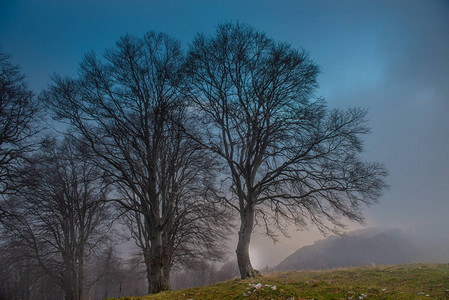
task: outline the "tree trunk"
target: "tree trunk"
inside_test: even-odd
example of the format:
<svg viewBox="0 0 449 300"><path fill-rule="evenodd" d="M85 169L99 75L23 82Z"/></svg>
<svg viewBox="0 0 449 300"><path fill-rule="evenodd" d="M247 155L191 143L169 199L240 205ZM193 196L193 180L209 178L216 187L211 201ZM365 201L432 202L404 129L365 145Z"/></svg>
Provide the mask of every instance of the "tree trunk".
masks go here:
<svg viewBox="0 0 449 300"><path fill-rule="evenodd" d="M251 234L253 229L254 223L254 210L248 205L245 209L243 213L241 213L241 224L239 232L239 238L236 251L237 259L240 272L242 279L259 276L261 273L253 268L250 261L249 252L249 247L251 238Z"/></svg>
<svg viewBox="0 0 449 300"><path fill-rule="evenodd" d="M158 293L162 291L168 290L170 289L169 282L166 277L164 273L164 267L159 264L153 264L150 266L149 281L150 283L151 281L151 285L149 288L149 293L152 294Z"/></svg>
<svg viewBox="0 0 449 300"><path fill-rule="evenodd" d="M168 277L165 273L164 270L163 266L160 265L162 264L152 263L147 263L146 266L147 271L148 289L148 293L150 294L154 294L158 293L162 291L169 290L170 288Z"/></svg>
<svg viewBox="0 0 449 300"><path fill-rule="evenodd" d="M73 290L73 286L70 285L70 283L66 283L65 287L64 288L64 299L67 300L78 300L76 294L75 296L76 292Z"/></svg>
<svg viewBox="0 0 449 300"><path fill-rule="evenodd" d="M81 251L78 268L78 281L77 288L78 300L80 300L84 299L84 251Z"/></svg>
<svg viewBox="0 0 449 300"><path fill-rule="evenodd" d="M166 255L163 249L164 249L162 241L162 232L158 230L151 239L150 243L151 243L150 255L145 258L146 268L147 266L148 289L148 293L153 294L170 289L169 281L169 277L164 270L167 263Z"/></svg>
<svg viewBox="0 0 449 300"><path fill-rule="evenodd" d="M145 263L146 269L147 276L146 274L147 279L148 289L148 293L150 294L152 289L151 276L151 267L149 255L145 254L144 255L144 259Z"/></svg>

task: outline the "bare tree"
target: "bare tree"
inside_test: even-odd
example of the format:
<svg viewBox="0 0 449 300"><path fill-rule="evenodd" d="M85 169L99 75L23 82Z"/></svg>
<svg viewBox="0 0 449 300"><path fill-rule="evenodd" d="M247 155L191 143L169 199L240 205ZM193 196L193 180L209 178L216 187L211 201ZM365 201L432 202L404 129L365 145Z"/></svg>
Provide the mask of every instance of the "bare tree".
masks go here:
<svg viewBox="0 0 449 300"><path fill-rule="evenodd" d="M0 52L0 195L11 192L11 182L20 177L17 171L18 167L25 156L32 148L31 138L37 131L37 127L32 125L37 111L37 104L32 93L28 88L24 80L24 75L21 74L19 68L11 63L8 56ZM6 213L0 202L0 222Z"/></svg>
<svg viewBox="0 0 449 300"><path fill-rule="evenodd" d="M363 218L360 209L361 204L372 204L385 188L384 178L388 172L381 164L365 162L360 158L362 147L361 136L368 133L365 117L367 112L361 109L337 110L328 110L323 100L313 98L317 83L318 67L310 60L305 52L293 49L289 44L276 42L251 27L239 24L225 24L218 27L215 37L198 35L192 44L188 57L187 68L193 87L191 97L197 111L203 121L203 139L197 140L204 147L220 157L227 166L228 174L223 186L229 190L229 196L225 198L228 205L238 211L241 221L236 252L242 279L260 274L252 268L249 256L249 247L252 230L256 223L263 225L268 236L275 238L275 230L284 231L286 223L304 227L309 221L324 231L342 228L341 217L361 222Z"/></svg>
<svg viewBox="0 0 449 300"><path fill-rule="evenodd" d="M25 251L30 249L11 247L11 241L3 240L0 249L0 299L5 300L39 300L43 299L48 300L56 300L61 299L61 290L58 285L55 285L55 280L48 275L39 265L33 257L32 253Z"/></svg>
<svg viewBox="0 0 449 300"><path fill-rule="evenodd" d="M148 33L141 39L128 35L120 39L114 48L108 51L102 61L93 54L87 55L83 61L78 79L55 78L54 84L42 97L60 119L69 120L74 129L74 133L88 147L93 160L102 168L105 175L115 187L118 195L116 201L129 213L128 218L132 234L141 250L147 269L149 293L156 293L169 288L169 273L172 266L186 256L197 255L210 256L221 253L223 239L220 229L225 228L223 215L216 214L218 207L210 200L214 195L212 187L214 166L206 152L196 147L180 128L178 123L190 128L195 124L188 124L186 106L181 90L185 88L185 78L183 70L184 56L179 42L163 34Z"/></svg>
<svg viewBox="0 0 449 300"><path fill-rule="evenodd" d="M235 278L239 275L239 271L238 266L236 261L228 261L219 267L205 260L201 261L188 269L183 270L180 272L175 272L171 279L172 283L172 287L175 289L183 289L200 286L209 285L216 282L229 280L230 279Z"/></svg>
<svg viewBox="0 0 449 300"><path fill-rule="evenodd" d="M73 140L65 140L60 144L54 140L49 139L44 142L41 150L30 158L28 163L24 165L23 186L18 193L8 198L5 204L8 209L17 218L8 218L5 224L6 231L4 237L8 242L6 251L16 254L18 260L31 261L35 264L56 282L68 300L84 298L85 269L85 258L94 251L105 241L106 233L109 229L109 218L106 200L106 193L103 188L102 175L75 147Z"/></svg>
<svg viewBox="0 0 449 300"><path fill-rule="evenodd" d="M13 300L26 299L30 299L31 292L32 287L35 286L37 277L36 275L40 275L36 267L36 264L34 260L24 258L21 254L18 255L17 251L8 251L8 244L3 239L0 249L0 299L9 299Z"/></svg>
<svg viewBox="0 0 449 300"><path fill-rule="evenodd" d="M126 295L138 296L146 293L146 273L140 258L133 256L125 260L116 251L113 244L106 248L97 256L90 260L88 275L90 275L88 297L85 299L100 300L113 297L120 298Z"/></svg>

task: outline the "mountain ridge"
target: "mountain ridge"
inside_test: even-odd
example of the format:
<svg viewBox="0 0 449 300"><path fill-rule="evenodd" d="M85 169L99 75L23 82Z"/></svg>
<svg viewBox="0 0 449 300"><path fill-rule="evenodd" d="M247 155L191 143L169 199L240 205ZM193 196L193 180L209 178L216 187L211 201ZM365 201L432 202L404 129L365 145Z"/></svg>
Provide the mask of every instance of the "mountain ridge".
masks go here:
<svg viewBox="0 0 449 300"><path fill-rule="evenodd" d="M348 233L338 236L332 236L316 242L312 245L302 247L286 258L272 269L276 271L303 270L319 270L342 267L360 266L367 265L404 264L418 262L423 258L422 252L412 236L398 229L388 229L384 230L370 228Z"/></svg>

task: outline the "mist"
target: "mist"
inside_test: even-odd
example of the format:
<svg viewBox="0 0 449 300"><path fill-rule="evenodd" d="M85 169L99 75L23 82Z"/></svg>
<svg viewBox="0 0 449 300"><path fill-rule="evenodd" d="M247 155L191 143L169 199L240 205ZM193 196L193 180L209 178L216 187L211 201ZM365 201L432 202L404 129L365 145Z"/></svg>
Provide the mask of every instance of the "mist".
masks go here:
<svg viewBox="0 0 449 300"><path fill-rule="evenodd" d="M50 0L34 1L1 1L0 6L0 50L10 55L12 61L20 66L33 93L37 95L52 83L50 77L56 73L76 76L80 71L79 63L87 52L94 51L100 56L117 41L119 37L127 33L139 36L150 30L164 32L180 40L184 50L188 49L197 33L212 34L216 25L229 21L252 25L277 41L285 41L297 49L304 49L319 66L318 87L313 97L325 99L329 108L345 109L355 107L368 110L370 133L364 137L364 160L382 162L389 171L386 181L389 187L375 205L360 208L365 218L362 223L354 223L341 219L348 226L339 233L349 235L368 229L378 232L393 230L403 237L402 241L412 244L417 253L411 262L449 262L449 116L449 3L445 1L365 1L347 0L335 2L325 1L263 1L253 2L229 1L221 3L194 0L184 4L177 1L124 3L116 0L107 3L82 1L63 3ZM327 238L337 239L338 235L329 232L323 233L311 225L299 229L292 225L286 229L287 235L278 234L276 242L264 235L263 228L255 226L249 250L253 266L260 270L273 268L301 248L320 244ZM238 225L229 234L226 259L203 267L215 274L218 281L236 275L230 263L220 274L222 266L235 260ZM117 242L118 260L123 259L122 271L132 269L128 263L136 254L135 244L128 242ZM176 287L208 283L199 279L186 285L178 284L187 281L186 276L193 278L204 276L204 272L194 270L188 275L179 270ZM51 120L47 120L50 127L62 128ZM398 239L392 247L403 248Z"/></svg>

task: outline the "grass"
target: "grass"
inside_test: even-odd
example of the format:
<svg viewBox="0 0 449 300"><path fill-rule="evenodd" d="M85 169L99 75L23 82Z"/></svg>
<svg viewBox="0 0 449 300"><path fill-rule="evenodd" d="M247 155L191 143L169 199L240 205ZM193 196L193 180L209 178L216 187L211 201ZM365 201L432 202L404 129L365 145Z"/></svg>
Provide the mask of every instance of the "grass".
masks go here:
<svg viewBox="0 0 449 300"><path fill-rule="evenodd" d="M163 292L158 294L139 297L125 297L120 299L125 300L181 299L315 299L449 299L449 264L414 264L413 265L379 266L345 268L322 271L297 271L269 273L259 278L244 280L231 280L207 286L174 291Z"/></svg>

